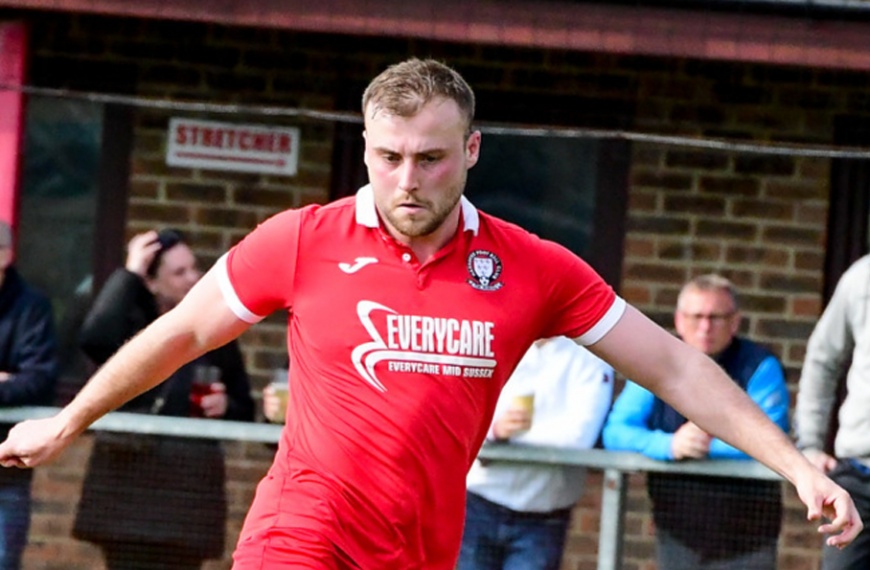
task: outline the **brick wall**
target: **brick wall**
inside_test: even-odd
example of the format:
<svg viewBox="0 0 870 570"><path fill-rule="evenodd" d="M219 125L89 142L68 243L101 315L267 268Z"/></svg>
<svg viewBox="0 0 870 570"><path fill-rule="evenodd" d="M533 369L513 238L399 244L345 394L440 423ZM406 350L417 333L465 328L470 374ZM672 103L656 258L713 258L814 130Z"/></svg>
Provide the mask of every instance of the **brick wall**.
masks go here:
<svg viewBox="0 0 870 570"><path fill-rule="evenodd" d="M776 141L829 143L835 115L865 113L865 74L598 55L548 50L512 49L384 38L358 38L177 23L16 12L33 24L34 82L73 87L85 76L91 89L112 91L107 78L122 75L135 78L135 94L158 98L355 111L362 87L380 68L409 54L438 57L456 65L479 91L481 118L570 125L624 126L647 132ZM669 327L677 289L686 278L702 272L719 271L731 277L742 289L746 333L771 346L785 361L791 383L796 381L807 337L820 308L829 169L828 160L700 150L635 142L632 152L622 294L655 320ZM298 125L303 131L299 175L287 178L167 168L162 158L169 112L137 109L127 234L156 225L174 225L188 232L202 261L209 264L257 223L280 209L327 200L331 172L333 123L291 117L261 116L241 109L235 117L199 114L202 118ZM69 529L89 443L87 436L58 462L37 472L34 528L26 559L27 568L98 568L99 555L92 547L69 539ZM228 535L232 537L251 498L253 485L267 467L269 451L255 444L230 444L227 464L232 517ZM273 316L241 337L246 360L258 391L285 357L283 319ZM600 475L593 473L571 529L564 568L595 568ZM626 569L651 570L652 532L641 476L633 477L627 526ZM812 567L818 542L789 493L788 525L782 548L782 569L799 570ZM226 559L210 568L229 567Z"/></svg>

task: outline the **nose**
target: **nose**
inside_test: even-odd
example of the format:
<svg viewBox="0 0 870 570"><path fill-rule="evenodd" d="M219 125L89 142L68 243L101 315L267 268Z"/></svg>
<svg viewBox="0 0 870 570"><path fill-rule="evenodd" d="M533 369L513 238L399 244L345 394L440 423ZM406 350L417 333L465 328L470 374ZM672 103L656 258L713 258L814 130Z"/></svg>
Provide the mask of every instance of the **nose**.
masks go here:
<svg viewBox="0 0 870 570"><path fill-rule="evenodd" d="M418 185L417 178L417 170L416 166L412 160L405 160L399 168L398 173L398 188L405 192L411 192L417 189Z"/></svg>

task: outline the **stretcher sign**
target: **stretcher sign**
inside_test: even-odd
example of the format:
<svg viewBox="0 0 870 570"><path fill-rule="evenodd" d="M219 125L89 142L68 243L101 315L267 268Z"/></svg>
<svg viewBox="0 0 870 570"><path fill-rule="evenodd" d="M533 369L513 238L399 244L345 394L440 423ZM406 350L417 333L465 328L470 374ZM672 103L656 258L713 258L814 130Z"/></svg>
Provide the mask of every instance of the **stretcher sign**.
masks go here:
<svg viewBox="0 0 870 570"><path fill-rule="evenodd" d="M171 166L269 174L292 175L297 174L300 133L299 128L289 127L276 128L260 125L227 123L179 118L170 118L166 162Z"/></svg>

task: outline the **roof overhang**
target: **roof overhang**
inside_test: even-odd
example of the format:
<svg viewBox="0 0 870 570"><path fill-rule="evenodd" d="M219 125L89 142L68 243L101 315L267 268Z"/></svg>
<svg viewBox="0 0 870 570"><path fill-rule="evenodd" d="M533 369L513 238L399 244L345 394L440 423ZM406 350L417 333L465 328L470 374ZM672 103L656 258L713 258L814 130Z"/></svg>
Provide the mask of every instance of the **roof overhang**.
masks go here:
<svg viewBox="0 0 870 570"><path fill-rule="evenodd" d="M843 6L843 12L827 10L825 17L815 17L808 9L801 18L790 12L754 10L738 11L723 9L729 0L695 2L710 9L698 10L680 6L688 2L644 3L543 1L391 0L217 0L125 0L0 0L0 6L154 19L186 20L231 25L359 35L380 35L473 43L667 57L694 58L844 69L870 69L870 20L850 17L847 9L854 1L826 2ZM794 0L754 0L758 3L774 4L786 7ZM830 17L842 12L843 18Z"/></svg>

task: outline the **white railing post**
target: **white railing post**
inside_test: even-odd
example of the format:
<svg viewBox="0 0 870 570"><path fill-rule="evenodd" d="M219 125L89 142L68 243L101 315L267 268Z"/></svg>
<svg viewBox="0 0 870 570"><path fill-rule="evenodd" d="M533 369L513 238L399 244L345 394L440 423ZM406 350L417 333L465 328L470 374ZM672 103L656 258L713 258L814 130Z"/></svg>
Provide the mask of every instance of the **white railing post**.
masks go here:
<svg viewBox="0 0 870 570"><path fill-rule="evenodd" d="M622 555L627 479L626 473L617 469L608 468L604 470L599 536L598 561L597 570L620 570L622 566Z"/></svg>

